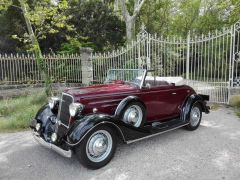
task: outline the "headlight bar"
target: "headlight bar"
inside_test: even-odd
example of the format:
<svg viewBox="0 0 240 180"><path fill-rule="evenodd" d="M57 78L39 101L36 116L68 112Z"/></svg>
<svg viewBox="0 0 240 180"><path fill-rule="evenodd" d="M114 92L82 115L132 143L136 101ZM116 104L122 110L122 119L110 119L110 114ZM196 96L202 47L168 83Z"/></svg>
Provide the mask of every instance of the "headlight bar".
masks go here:
<svg viewBox="0 0 240 180"><path fill-rule="evenodd" d="M50 109L54 109L57 104L59 104L60 98L58 97L51 97L49 100L49 105Z"/></svg>

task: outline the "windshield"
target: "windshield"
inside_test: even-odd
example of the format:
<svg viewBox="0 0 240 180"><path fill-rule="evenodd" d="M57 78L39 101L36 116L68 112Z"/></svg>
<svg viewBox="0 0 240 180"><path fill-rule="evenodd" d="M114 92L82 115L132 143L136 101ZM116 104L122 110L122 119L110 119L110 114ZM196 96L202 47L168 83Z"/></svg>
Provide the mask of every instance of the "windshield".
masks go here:
<svg viewBox="0 0 240 180"><path fill-rule="evenodd" d="M113 69L109 70L107 75L106 82L108 82L116 80L121 80L126 82L133 83L139 86L141 86L142 81L144 77L145 71L147 70L141 69Z"/></svg>

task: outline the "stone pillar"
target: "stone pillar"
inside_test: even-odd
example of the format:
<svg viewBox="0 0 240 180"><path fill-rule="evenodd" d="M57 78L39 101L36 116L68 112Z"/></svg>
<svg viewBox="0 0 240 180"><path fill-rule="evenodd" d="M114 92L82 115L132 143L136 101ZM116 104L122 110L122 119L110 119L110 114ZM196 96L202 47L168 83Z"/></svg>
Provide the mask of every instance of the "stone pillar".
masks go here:
<svg viewBox="0 0 240 180"><path fill-rule="evenodd" d="M91 54L93 50L90 48L80 48L81 65L82 73L82 84L87 86L90 85L93 80L93 66L91 56Z"/></svg>

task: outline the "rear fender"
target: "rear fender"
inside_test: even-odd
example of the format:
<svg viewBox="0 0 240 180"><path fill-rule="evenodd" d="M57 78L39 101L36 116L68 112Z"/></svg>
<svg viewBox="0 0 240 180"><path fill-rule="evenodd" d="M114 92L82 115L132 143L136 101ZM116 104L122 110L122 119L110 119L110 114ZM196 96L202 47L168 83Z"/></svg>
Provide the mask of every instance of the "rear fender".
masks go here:
<svg viewBox="0 0 240 180"><path fill-rule="evenodd" d="M115 115L115 118L120 119L120 116L122 112L127 105L132 102L139 102L145 107L146 107L144 103L138 98L140 97L134 96L129 96L125 98L119 103L119 104L116 109L115 113L114 117Z"/></svg>
<svg viewBox="0 0 240 180"><path fill-rule="evenodd" d="M189 96L183 105L181 109L181 120L185 122L188 122L190 118L190 112L192 107L195 103L199 103L201 107L203 112L208 113L209 113L209 109L207 105L206 107L206 102L204 102L209 100L209 96L207 95L195 94L191 94L193 95Z"/></svg>

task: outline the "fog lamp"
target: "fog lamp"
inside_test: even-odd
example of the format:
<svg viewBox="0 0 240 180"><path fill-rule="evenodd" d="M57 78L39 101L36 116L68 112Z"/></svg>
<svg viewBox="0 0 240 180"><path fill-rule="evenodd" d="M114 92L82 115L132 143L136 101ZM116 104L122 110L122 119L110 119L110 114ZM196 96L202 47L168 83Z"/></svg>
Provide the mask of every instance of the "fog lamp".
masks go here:
<svg viewBox="0 0 240 180"><path fill-rule="evenodd" d="M37 123L35 127L35 128L38 132L41 128L41 123Z"/></svg>
<svg viewBox="0 0 240 180"><path fill-rule="evenodd" d="M54 132L51 136L51 138L52 142L56 142L57 138L57 134L55 133Z"/></svg>

